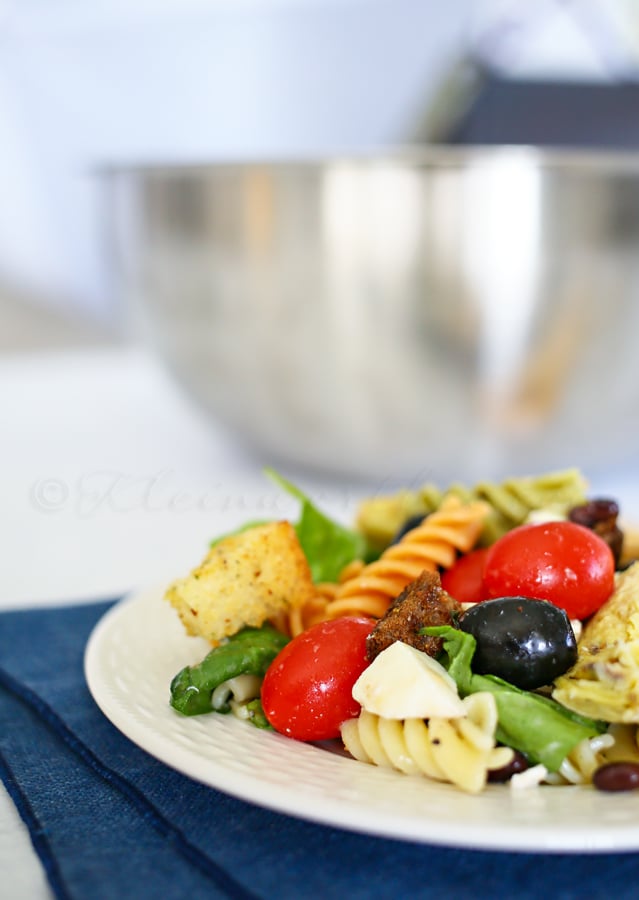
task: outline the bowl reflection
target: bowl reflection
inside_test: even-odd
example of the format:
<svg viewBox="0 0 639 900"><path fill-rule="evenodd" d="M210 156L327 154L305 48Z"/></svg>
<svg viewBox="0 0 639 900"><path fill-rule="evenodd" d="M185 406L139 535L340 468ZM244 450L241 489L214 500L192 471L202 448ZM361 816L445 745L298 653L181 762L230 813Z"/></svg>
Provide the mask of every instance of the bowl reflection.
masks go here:
<svg viewBox="0 0 639 900"><path fill-rule="evenodd" d="M442 148L355 159L129 169L111 176L123 283L145 335L193 397L217 420L239 434L268 461L284 460L352 476L379 477L489 478L572 465L588 468L628 457L639 448L639 381L636 361L639 318L639 165L631 156L551 154L522 148L459 150Z"/></svg>

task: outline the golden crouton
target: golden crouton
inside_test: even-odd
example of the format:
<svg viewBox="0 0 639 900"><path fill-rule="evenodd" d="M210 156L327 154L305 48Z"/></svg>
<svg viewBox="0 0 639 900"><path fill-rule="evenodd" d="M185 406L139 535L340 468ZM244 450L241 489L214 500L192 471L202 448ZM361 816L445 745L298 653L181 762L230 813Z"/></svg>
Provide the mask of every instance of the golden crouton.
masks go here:
<svg viewBox="0 0 639 900"><path fill-rule="evenodd" d="M204 560L188 577L176 581L167 589L166 598L176 609L187 632L215 643L247 626L259 627L267 620L309 600L315 593L308 562L292 525L285 520L258 526L223 539L213 546Z"/></svg>
<svg viewBox="0 0 639 900"><path fill-rule="evenodd" d="M615 589L611 597L595 614L585 626L579 641L577 662L566 674L557 679L552 697L567 708L590 717L616 723L639 723L639 563L634 563L630 568L616 575Z"/></svg>

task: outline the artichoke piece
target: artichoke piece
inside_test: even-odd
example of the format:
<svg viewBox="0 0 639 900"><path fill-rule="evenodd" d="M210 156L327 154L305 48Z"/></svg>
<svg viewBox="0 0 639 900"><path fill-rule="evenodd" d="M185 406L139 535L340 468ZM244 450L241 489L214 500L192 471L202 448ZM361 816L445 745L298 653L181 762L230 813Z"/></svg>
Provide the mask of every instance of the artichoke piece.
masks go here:
<svg viewBox="0 0 639 900"><path fill-rule="evenodd" d="M639 563L634 563L631 567L615 576L615 589L611 597L594 615L585 626L579 641L577 662L570 670L556 680L552 696L557 701L569 709L587 716L615 723L639 723Z"/></svg>

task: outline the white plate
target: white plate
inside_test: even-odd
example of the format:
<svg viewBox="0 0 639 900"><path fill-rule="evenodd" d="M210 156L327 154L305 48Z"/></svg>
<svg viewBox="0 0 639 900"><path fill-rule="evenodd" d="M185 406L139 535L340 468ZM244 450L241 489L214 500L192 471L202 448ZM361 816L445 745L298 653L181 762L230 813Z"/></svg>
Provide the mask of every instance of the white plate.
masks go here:
<svg viewBox="0 0 639 900"><path fill-rule="evenodd" d="M95 627L86 648L85 669L89 688L97 704L117 728L143 749L185 775L250 802L298 817L359 832L426 843L480 849L555 852L602 852L639 850L638 802L636 793L606 794L584 787L543 787L513 792L503 785L492 785L479 796L466 795L453 787L363 764L346 757L269 732L260 731L230 715L180 716L168 703L170 678L185 665L199 661L209 649L204 641L186 636L174 610L162 600L161 590L150 590L134 595L111 609Z"/></svg>

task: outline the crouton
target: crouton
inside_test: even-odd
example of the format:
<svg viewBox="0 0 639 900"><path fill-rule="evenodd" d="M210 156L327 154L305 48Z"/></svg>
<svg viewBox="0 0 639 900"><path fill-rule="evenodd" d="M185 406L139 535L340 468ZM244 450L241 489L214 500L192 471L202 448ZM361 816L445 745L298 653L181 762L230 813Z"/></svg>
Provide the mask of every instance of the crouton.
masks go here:
<svg viewBox="0 0 639 900"><path fill-rule="evenodd" d="M175 581L166 591L166 598L177 611L188 634L203 637L214 644L247 626L260 627L266 620L308 601L315 593L308 562L292 525L285 520L258 526L223 539L213 546L204 560L189 576Z"/></svg>
<svg viewBox="0 0 639 900"><path fill-rule="evenodd" d="M367 658L372 661L377 655L396 641L401 641L433 657L437 656L444 642L439 638L420 634L420 629L429 626L454 625L453 616L461 611L461 605L442 588L439 573L426 570L400 593L370 633L366 642Z"/></svg>

